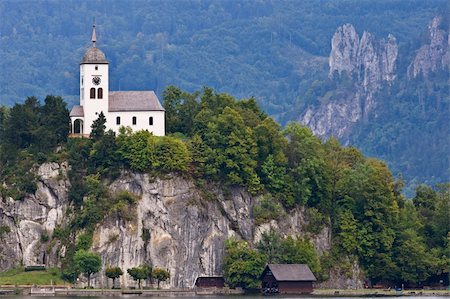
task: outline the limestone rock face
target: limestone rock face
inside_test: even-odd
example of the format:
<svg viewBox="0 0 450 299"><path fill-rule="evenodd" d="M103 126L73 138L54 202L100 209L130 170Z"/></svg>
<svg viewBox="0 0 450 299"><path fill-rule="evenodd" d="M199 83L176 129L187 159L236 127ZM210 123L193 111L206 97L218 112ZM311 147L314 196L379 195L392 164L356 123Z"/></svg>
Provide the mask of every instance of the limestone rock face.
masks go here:
<svg viewBox="0 0 450 299"><path fill-rule="evenodd" d="M255 227L251 214L252 208L256 200L241 188L234 188L226 195L219 189L212 186L207 187L213 199L205 201L201 190L190 181L176 176L166 179L152 179L148 175L126 174L111 184L111 191L127 190L141 196L135 212L136 217L133 221L127 222L111 219L99 227L95 232L93 249L101 254L105 267L118 266L124 270L144 264L149 264L168 269L171 274L170 280L160 286L164 287L189 288L193 286L198 276L222 275L222 265L224 253L224 241L231 236L246 240L252 243L259 241L262 232L268 230L272 227L277 228L284 234L305 235L303 229L306 222L304 210L293 211L282 221ZM320 252L330 249L330 233L327 228L322 233L311 238ZM106 277L100 273L94 276L96 285L107 285ZM125 274L121 279L121 285L132 285L136 284Z"/></svg>
<svg viewBox="0 0 450 299"><path fill-rule="evenodd" d="M67 179L67 174L68 164L47 163L38 168L37 173L40 178L38 182L38 188L35 194L29 195L24 199L20 201L16 201L11 198L0 198L0 225L4 225L9 227L10 232L4 236L1 241L4 245L0 250L0 271L6 269L22 264L27 265L42 264L55 265L59 262L54 258L51 258L46 252L46 236L51 235L56 225L63 223L65 210L68 206L68 191L69 183Z"/></svg>
<svg viewBox="0 0 450 299"><path fill-rule="evenodd" d="M440 27L445 26L441 17L436 17L428 24L428 39L427 44L423 45L417 52L415 57L408 68L408 75L410 78L414 78L421 74L426 78L428 78L429 74L440 68L449 70L448 69L450 63L449 42L449 33Z"/></svg>
<svg viewBox="0 0 450 299"><path fill-rule="evenodd" d="M349 82L344 91L340 91L333 99L325 102L318 107L308 107L300 118L300 122L309 127L315 135L326 138L332 135L344 141L356 123L363 120L376 111L376 93L384 84L391 85L396 78L396 67L398 55L398 48L395 37L389 34L386 41L382 39L377 41L371 32L364 31L360 39L352 24L345 24L337 29L331 41L332 48L329 58L329 78L335 80L346 77Z"/></svg>
<svg viewBox="0 0 450 299"><path fill-rule="evenodd" d="M191 288L199 275L222 275L222 268L224 252L224 240L233 236L254 244L260 240L262 233L273 228L286 235L308 236L320 253L330 249L331 235L329 228L325 227L319 234L311 235L305 229L308 223L307 213L302 207L287 213L280 220L256 226L252 217L253 206L261 198L251 196L243 188L231 188L225 192L217 186L209 184L199 187L192 180L169 174L164 178L154 178L146 174L124 173L109 185L109 192L113 193L126 190L136 195L139 199L129 211L133 218L128 222L112 214L96 227L91 250L101 255L103 264L102 271L92 276L92 283L97 287L111 286L106 279L104 271L107 267L120 266L125 274L120 279L121 286L133 286L137 284L126 274L127 269L145 264L168 269L171 275L170 280L160 285L164 288ZM9 198L0 198L0 225L7 225L11 230L2 241L4 245L0 248L0 271L20 265L46 264L48 266L60 266L60 258L66 254L65 246L61 244L51 245L43 236L51 236L56 225L64 225L68 223L66 211L70 206L68 199L69 183L67 179L67 164L43 164L38 171L40 177L36 193L19 202Z"/></svg>
<svg viewBox="0 0 450 299"><path fill-rule="evenodd" d="M331 41L332 49L329 59L330 76L336 71L340 75L344 72L349 73L353 73L358 66L358 59L359 37L354 28L352 24L345 24L337 29Z"/></svg>

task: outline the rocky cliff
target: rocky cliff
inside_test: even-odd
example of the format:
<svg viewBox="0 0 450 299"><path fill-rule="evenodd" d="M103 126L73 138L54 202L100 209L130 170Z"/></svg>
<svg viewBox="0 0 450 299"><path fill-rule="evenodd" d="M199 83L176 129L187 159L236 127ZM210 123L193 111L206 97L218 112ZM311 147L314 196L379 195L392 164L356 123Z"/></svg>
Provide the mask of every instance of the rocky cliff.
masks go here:
<svg viewBox="0 0 450 299"><path fill-rule="evenodd" d="M450 61L449 42L449 32L445 30L445 26L449 27L443 23L443 18L438 16L433 19L428 26L427 31L427 39L426 44L421 46L408 68L408 78L414 78L421 74L427 79L431 73L439 69L448 69Z"/></svg>
<svg viewBox="0 0 450 299"><path fill-rule="evenodd" d="M337 29L331 41L332 47L329 59L329 78L333 80L348 79L347 86L337 91L337 95L331 100L327 101L318 107L309 107L302 115L300 121L311 129L317 135L322 137L335 136L339 138L345 138L356 123L362 120L375 110L376 106L375 94L383 84L391 84L396 78L396 67L398 52L398 47L394 35L388 35L387 40L377 41L370 32L365 31L360 39L352 24L345 24Z"/></svg>
<svg viewBox="0 0 450 299"><path fill-rule="evenodd" d="M133 211L133 220L127 221L111 218L106 219L96 227L93 240L92 250L101 254L104 269L109 266L118 266L125 270L150 262L153 266L167 268L171 274L170 280L162 287L191 288L199 275L221 275L225 239L232 236L254 243L258 241L262 233L273 227L287 235L306 235L305 228L307 221L304 210L298 209L286 215L282 220L255 226L252 216L252 207L259 198L251 196L241 188L235 188L225 192L216 186L207 186L209 196L205 199L205 190L196 186L193 180L180 177L175 175L164 178L153 178L146 174L124 173L108 186L111 192L127 190L138 196L139 200ZM44 263L50 266L57 266L61 263L58 257L65 255L65 247L60 244L50 242L43 236L51 236L56 225L64 224L69 216L65 213L69 209L68 194L69 182L66 178L67 164L43 164L38 171L40 177L36 193L19 202L5 197L0 202L0 220L2 225L7 225L12 230L5 238L6 242L0 251L2 258L0 262L0 271L20 265L27 265ZM319 253L330 249L330 231L326 227L317 235L311 237ZM102 272L93 276L94 282L97 286L106 286L106 279ZM346 281L344 286L361 286L360 278L356 276L350 282ZM121 285L135 285L128 275L122 275ZM331 282L340 280L332 277Z"/></svg>

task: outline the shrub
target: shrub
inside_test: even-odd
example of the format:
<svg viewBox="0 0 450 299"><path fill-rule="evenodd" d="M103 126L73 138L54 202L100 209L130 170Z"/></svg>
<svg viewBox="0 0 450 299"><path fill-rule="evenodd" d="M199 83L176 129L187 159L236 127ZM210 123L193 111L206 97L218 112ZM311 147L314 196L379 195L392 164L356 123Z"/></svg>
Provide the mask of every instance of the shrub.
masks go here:
<svg viewBox="0 0 450 299"><path fill-rule="evenodd" d="M278 220L282 213L282 209L280 204L274 199L269 195L263 197L260 202L254 205L253 210L253 216L255 220L255 225L259 225L263 223L269 222L271 220Z"/></svg>

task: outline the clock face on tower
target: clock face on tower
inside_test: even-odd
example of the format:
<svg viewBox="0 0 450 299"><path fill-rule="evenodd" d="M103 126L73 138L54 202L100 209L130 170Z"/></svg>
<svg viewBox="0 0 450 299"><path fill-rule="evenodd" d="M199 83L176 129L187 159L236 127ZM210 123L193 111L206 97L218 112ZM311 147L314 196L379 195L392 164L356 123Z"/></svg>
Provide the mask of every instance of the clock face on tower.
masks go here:
<svg viewBox="0 0 450 299"><path fill-rule="evenodd" d="M101 81L100 77L97 76L93 78L92 81L94 85L99 85Z"/></svg>

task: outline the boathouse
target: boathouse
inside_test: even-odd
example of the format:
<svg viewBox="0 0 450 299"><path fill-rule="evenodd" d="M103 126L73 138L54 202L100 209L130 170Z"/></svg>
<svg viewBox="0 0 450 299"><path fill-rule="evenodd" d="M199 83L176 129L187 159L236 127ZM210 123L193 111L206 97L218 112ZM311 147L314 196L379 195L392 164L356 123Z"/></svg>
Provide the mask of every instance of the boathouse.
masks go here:
<svg viewBox="0 0 450 299"><path fill-rule="evenodd" d="M271 293L288 294L307 294L313 292L313 282L317 280L307 264L268 264L260 277L262 284L262 292L267 294Z"/></svg>
<svg viewBox="0 0 450 299"><path fill-rule="evenodd" d="M224 288L225 282L223 277L221 276L205 276L201 277L198 277L195 282L195 287L202 289L209 288Z"/></svg>

